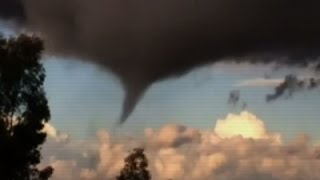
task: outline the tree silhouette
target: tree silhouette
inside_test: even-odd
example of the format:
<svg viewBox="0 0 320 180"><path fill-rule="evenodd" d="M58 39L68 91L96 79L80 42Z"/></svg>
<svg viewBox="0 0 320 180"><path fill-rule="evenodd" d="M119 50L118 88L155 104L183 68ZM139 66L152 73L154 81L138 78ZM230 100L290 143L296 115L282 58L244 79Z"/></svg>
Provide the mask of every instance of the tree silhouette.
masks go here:
<svg viewBox="0 0 320 180"><path fill-rule="evenodd" d="M40 57L43 50L43 41L37 37L33 36L28 36L23 34L19 36L7 39L0 37L0 180L41 180L48 179L51 175L53 171L52 167L48 167L42 170L38 170L36 166L40 163L41 156L40 151L40 145L44 143L46 138L46 133L42 132L44 126L43 123L47 122L50 118L50 113L47 100L45 94L43 85L45 77L45 71L40 61Z"/></svg>
<svg viewBox="0 0 320 180"><path fill-rule="evenodd" d="M151 176L148 170L147 169L148 165L148 161L144 153L144 149L140 148L135 148L125 159L125 165L123 169L121 171L119 176L115 178L118 180L150 180L151 178Z"/></svg>

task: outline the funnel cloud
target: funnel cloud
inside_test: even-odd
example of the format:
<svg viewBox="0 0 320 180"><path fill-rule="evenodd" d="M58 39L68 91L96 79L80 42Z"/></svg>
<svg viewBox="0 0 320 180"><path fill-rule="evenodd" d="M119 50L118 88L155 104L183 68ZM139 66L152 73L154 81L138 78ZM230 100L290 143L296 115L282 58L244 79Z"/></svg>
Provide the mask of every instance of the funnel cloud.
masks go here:
<svg viewBox="0 0 320 180"><path fill-rule="evenodd" d="M266 63L273 62L285 65L306 65L310 63L319 64L318 56L320 52L320 20L320 1L316 0L199 0L94 0L87 1L80 0L0 0L0 15L2 19L16 20L24 29L41 34L45 39L48 52L66 56L75 56L86 59L103 66L119 77L127 93L123 107L123 113L119 122L123 122L128 118L134 107L148 87L153 83L171 77L180 76L193 69L207 64L222 61L228 62L232 60L238 62Z"/></svg>

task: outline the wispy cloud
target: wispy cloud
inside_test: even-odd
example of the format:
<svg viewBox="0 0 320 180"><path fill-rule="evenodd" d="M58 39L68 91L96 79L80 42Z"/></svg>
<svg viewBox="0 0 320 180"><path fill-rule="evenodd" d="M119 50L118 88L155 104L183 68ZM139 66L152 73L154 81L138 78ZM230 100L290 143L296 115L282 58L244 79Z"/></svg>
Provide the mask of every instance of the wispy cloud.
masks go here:
<svg viewBox="0 0 320 180"><path fill-rule="evenodd" d="M282 83L285 80L282 78L267 79L265 78L252 78L254 79L249 79L240 81L233 85L235 87L275 87Z"/></svg>

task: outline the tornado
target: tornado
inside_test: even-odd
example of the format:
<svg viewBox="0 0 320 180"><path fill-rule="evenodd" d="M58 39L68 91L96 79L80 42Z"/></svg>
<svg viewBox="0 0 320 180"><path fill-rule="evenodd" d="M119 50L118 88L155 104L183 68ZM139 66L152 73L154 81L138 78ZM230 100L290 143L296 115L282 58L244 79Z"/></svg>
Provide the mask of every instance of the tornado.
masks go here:
<svg viewBox="0 0 320 180"><path fill-rule="evenodd" d="M125 96L122 114L119 119L120 124L126 121L143 95L152 84L169 78L178 77L198 67L221 62L277 63L286 66L306 66L311 63L319 67L320 41L320 1L315 0L193 0L44 0L0 0L0 18L7 21L13 21L20 25L17 27L29 32L39 33L44 39L47 53L63 56L73 56L90 61L103 67L117 76L120 80L125 90Z"/></svg>

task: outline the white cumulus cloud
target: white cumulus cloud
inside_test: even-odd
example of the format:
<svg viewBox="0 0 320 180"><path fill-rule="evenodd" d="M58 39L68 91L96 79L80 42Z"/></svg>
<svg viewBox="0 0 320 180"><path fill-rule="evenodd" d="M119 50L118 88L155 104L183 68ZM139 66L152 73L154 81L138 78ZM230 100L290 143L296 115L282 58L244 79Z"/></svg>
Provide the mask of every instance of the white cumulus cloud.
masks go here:
<svg viewBox="0 0 320 180"><path fill-rule="evenodd" d="M277 139L280 144L280 138L278 134L272 134L267 132L267 129L263 121L260 119L255 115L249 112L245 111L244 111L239 114L240 115L234 114L229 114L225 119L221 119L217 120L216 127L215 125L214 131L217 135L223 138L228 138L236 136L241 136L245 138L261 139L266 138L273 138Z"/></svg>

